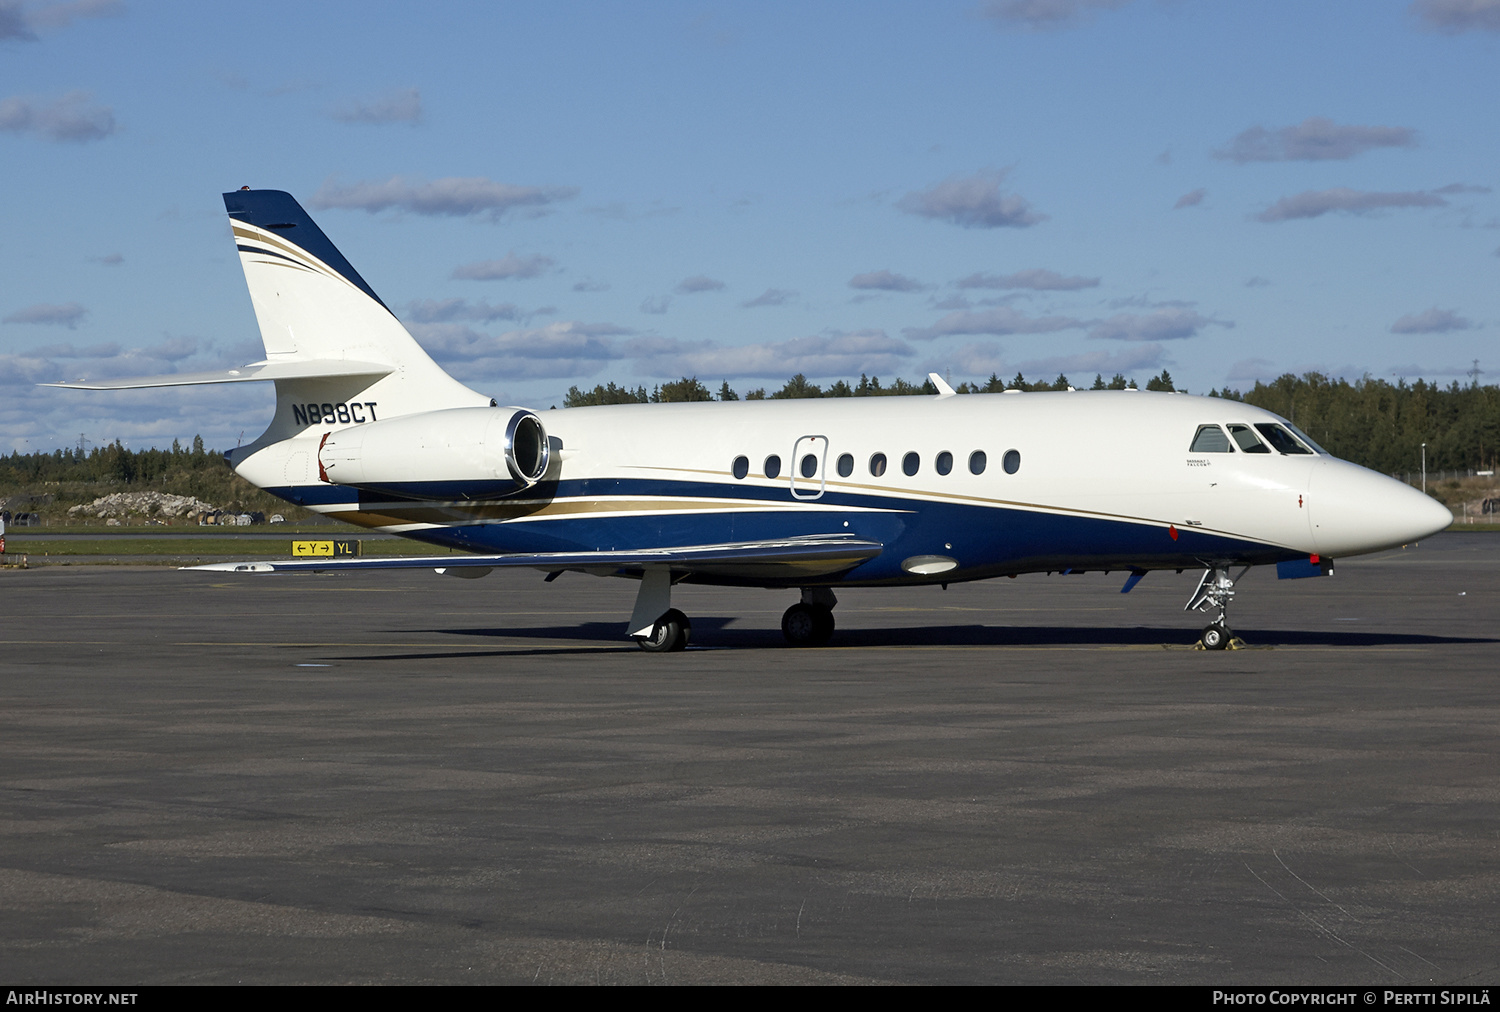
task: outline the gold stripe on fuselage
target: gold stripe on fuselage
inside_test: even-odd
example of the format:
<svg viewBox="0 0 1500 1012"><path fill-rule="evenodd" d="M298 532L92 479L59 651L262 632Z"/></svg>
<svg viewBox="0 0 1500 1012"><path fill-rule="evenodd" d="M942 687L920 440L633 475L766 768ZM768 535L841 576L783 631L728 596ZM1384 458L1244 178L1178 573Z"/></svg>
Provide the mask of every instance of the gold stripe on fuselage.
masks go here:
<svg viewBox="0 0 1500 1012"><path fill-rule="evenodd" d="M509 502L384 502L372 506L371 511L341 511L330 514L365 526L384 526L395 524L467 525L517 520L524 517L530 520L575 519L658 514L772 512L805 511L810 504L756 500L683 499L665 498L607 499L582 498L546 501L532 500ZM824 512L906 512L882 509L825 505L820 510ZM353 516L380 517L380 521L352 520Z"/></svg>

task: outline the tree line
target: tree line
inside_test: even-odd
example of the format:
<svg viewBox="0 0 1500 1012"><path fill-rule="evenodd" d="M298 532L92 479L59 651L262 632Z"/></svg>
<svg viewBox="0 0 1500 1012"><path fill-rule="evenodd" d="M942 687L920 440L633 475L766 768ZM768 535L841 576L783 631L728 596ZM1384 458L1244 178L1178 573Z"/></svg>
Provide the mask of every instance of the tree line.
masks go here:
<svg viewBox="0 0 1500 1012"><path fill-rule="evenodd" d="M707 401L737 401L742 399L725 380L716 394L695 377L656 385L648 392L644 384L634 388L618 386L612 381L587 392L576 386L570 388L564 400L564 408L614 404ZM743 396L743 400L789 399L937 394L938 390L929 378L914 383L898 378L884 386L880 379L862 374L856 384L840 379L824 389L800 373L790 378L780 390L768 393L765 388L752 389ZM1029 382L1019 373L1007 383L993 373L987 382L981 383L964 382L954 389L959 393L996 393L1011 389L1027 391L1061 391L1074 389L1067 377L1060 374L1055 381ZM1109 381L1097 374L1091 389L1123 390L1136 388L1135 380L1117 374ZM1149 380L1145 389L1174 391L1170 375L1165 369L1162 374Z"/></svg>
<svg viewBox="0 0 1500 1012"><path fill-rule="evenodd" d="M225 509L272 511L301 516L300 510L259 489L234 473L222 453L206 448L202 436L195 436L188 447L175 438L170 448L133 450L116 441L87 449L70 447L49 452L18 453L0 457L0 496L21 492L31 494L50 492L57 496L57 510L71 503L88 501L110 489L153 490L191 496Z"/></svg>
<svg viewBox="0 0 1500 1012"><path fill-rule="evenodd" d="M222 454L206 449L201 436L195 436L190 447L186 448L175 438L170 449L131 450L118 441L89 449L73 448L26 454L15 452L0 459L0 487L26 486L52 483L81 482L135 484L151 484L170 474L185 472L221 473L229 468Z"/></svg>

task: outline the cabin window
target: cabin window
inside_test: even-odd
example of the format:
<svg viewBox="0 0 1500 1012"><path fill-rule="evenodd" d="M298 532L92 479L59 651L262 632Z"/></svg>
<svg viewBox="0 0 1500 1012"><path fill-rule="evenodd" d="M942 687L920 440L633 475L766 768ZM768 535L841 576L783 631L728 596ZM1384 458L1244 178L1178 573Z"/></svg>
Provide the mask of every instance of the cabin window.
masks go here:
<svg viewBox="0 0 1500 1012"><path fill-rule="evenodd" d="M764 473L767 478L772 479L779 477L782 463L779 455L772 455L766 457L764 465Z"/></svg>
<svg viewBox="0 0 1500 1012"><path fill-rule="evenodd" d="M913 451L904 455L902 465L903 472L908 476L913 476L918 473L920 466L920 458L919 454Z"/></svg>
<svg viewBox="0 0 1500 1012"><path fill-rule="evenodd" d="M935 468L939 475L947 475L952 471L953 461L953 455L947 451L942 451L937 456L935 460Z"/></svg>
<svg viewBox="0 0 1500 1012"><path fill-rule="evenodd" d="M817 474L818 466L818 460L815 454L810 453L804 455L800 462L800 469L801 475L805 478L812 478Z"/></svg>
<svg viewBox="0 0 1500 1012"><path fill-rule="evenodd" d="M1233 451L1232 445L1222 429L1217 425L1199 425L1190 447L1190 453L1228 453Z"/></svg>
<svg viewBox="0 0 1500 1012"><path fill-rule="evenodd" d="M987 465L987 456L985 452L981 450L975 450L969 457L969 469L973 475L979 475L983 473Z"/></svg>
<svg viewBox="0 0 1500 1012"><path fill-rule="evenodd" d="M743 479L747 477L749 469L749 462L746 456L740 455L735 458L732 464L732 470L733 476L737 479Z"/></svg>
<svg viewBox="0 0 1500 1012"><path fill-rule="evenodd" d="M876 453L870 458L869 465L870 474L875 477L880 477L884 475L887 465L887 459L885 454L881 453Z"/></svg>
<svg viewBox="0 0 1500 1012"><path fill-rule="evenodd" d="M840 477L848 477L852 475L854 464L854 459L852 454L845 453L839 456L837 462L837 471Z"/></svg>
<svg viewBox="0 0 1500 1012"><path fill-rule="evenodd" d="M1250 426L1243 424L1230 424L1228 427L1230 435L1241 451L1248 453L1254 453L1265 454L1270 452L1269 448L1257 438Z"/></svg>
<svg viewBox="0 0 1500 1012"><path fill-rule="evenodd" d="M1255 428L1259 430L1278 452L1284 454L1308 454L1312 452L1283 427L1273 423L1257 423Z"/></svg>
<svg viewBox="0 0 1500 1012"><path fill-rule="evenodd" d="M1018 472L1021 464L1021 456L1018 450L1010 449L1004 455L1002 461L1004 471L1008 474L1014 474Z"/></svg>

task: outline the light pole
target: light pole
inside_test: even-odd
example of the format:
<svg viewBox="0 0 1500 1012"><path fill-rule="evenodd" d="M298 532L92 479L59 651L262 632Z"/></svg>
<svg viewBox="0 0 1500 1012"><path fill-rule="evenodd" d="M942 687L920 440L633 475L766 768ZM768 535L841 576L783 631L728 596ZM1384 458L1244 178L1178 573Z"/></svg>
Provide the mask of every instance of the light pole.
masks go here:
<svg viewBox="0 0 1500 1012"><path fill-rule="evenodd" d="M1422 490L1425 495L1426 492L1426 474L1425 449L1427 444L1424 441L1421 445L1421 463L1422 485Z"/></svg>

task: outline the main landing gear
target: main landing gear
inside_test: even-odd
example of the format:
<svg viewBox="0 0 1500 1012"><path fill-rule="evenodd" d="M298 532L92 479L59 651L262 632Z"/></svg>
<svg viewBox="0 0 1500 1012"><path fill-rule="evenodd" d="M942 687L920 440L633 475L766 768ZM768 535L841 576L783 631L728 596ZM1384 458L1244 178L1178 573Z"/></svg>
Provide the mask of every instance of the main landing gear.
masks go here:
<svg viewBox="0 0 1500 1012"><path fill-rule="evenodd" d="M691 622L685 614L670 606L671 574L669 568L652 566L644 570L627 633L644 650L650 652L675 652L686 649L691 633ZM835 623L832 612L838 601L832 590L826 587L802 588L801 601L785 611L782 621L782 632L792 646L815 646L827 643L834 633Z"/></svg>
<svg viewBox="0 0 1500 1012"><path fill-rule="evenodd" d="M691 624L685 613L670 607L671 575L669 568L652 566L644 570L634 609L627 631L642 649L651 652L675 652L686 649L691 633Z"/></svg>
<svg viewBox="0 0 1500 1012"><path fill-rule="evenodd" d="M832 636L835 628L835 622L832 612L838 601L830 588L823 587L802 589L802 601L787 609L782 618L782 629L784 637L792 646L813 646L826 644Z"/></svg>
<svg viewBox="0 0 1500 1012"><path fill-rule="evenodd" d="M651 632L647 635L634 637L641 648L649 652L674 652L684 650L688 643L691 632L691 623L685 614L676 609L669 609L654 622Z"/></svg>
<svg viewBox="0 0 1500 1012"><path fill-rule="evenodd" d="M1234 585L1250 569L1248 565L1241 569L1237 576L1231 576L1229 567L1224 565L1211 565L1204 573L1192 597L1183 610L1209 611L1214 615L1213 620L1202 632L1198 646L1202 649L1211 650L1235 649L1244 646L1243 641L1234 636L1228 624L1227 609L1235 594Z"/></svg>

